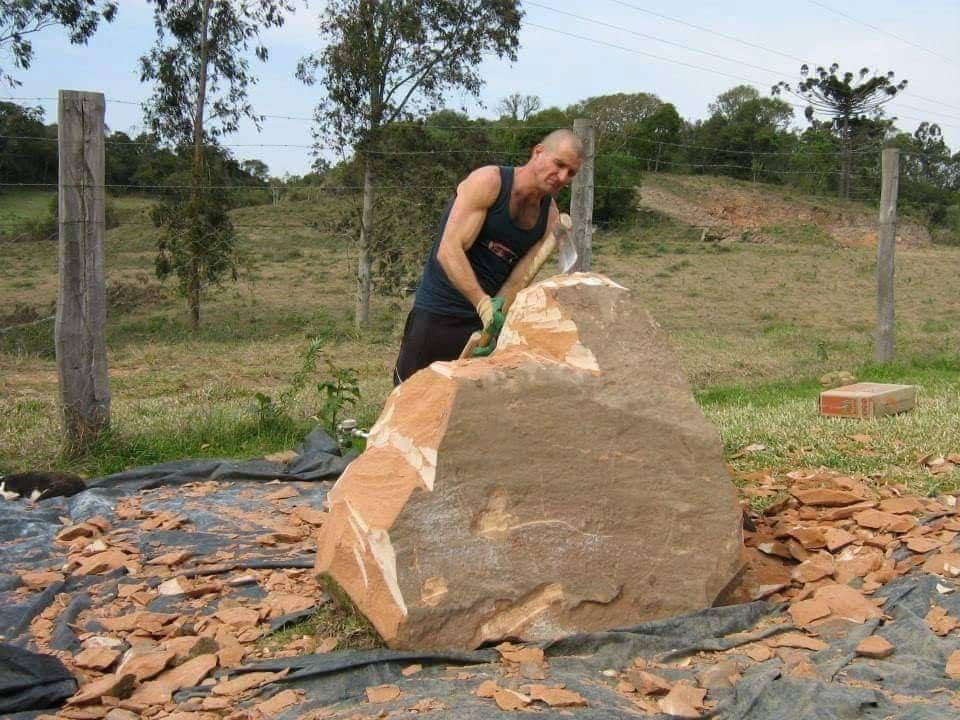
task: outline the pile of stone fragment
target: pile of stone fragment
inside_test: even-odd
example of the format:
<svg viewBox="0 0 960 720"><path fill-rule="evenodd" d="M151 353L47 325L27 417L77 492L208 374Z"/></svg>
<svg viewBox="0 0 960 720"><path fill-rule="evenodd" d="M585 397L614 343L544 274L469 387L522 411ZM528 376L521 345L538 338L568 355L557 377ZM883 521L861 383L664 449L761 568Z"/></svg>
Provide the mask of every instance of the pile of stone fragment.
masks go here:
<svg viewBox="0 0 960 720"><path fill-rule="evenodd" d="M790 472L780 476L765 472L740 475L745 508L750 497L779 498L761 513L749 514L744 531L746 570L725 602L766 601L787 606L784 615L759 625L742 641L725 650L698 652L679 659L636 657L629 666L603 669L602 676L642 714L698 719L718 707L717 698L732 689L752 666L776 660L790 678L830 681L811 659L856 628L872 622L878 630L891 620L883 611L885 599L874 594L896 578L921 572L935 576L938 595L955 594L960 573L960 551L954 543L960 531L957 495L919 498L895 483L874 487L867 480L823 469ZM545 705L543 694L549 690L556 705L573 709L589 705L585 698L560 684L549 684L549 667L538 648L517 649L508 645L498 648L502 656L496 679L480 681L472 694L489 699L501 710L534 710ZM924 619L934 635L960 637L960 620L934 603ZM875 632L856 644L855 655L866 660L894 657L898 649ZM941 669L944 679L960 680L960 651L953 651ZM370 702L396 698L401 688L388 685L367 698ZM960 694L951 701L960 713ZM375 714L343 716L373 718Z"/></svg>
<svg viewBox="0 0 960 720"><path fill-rule="evenodd" d="M539 647L515 645L506 641L496 647L500 661L494 668L499 673L496 679L478 679L478 673L452 667L447 669L450 674L444 677L450 681L473 682L476 686L473 695L491 700L491 706L503 711L550 708L575 708L588 706L587 700L578 693L565 687L563 683L548 682L548 666L543 649ZM404 690L394 683L365 688L367 703L374 706L400 699ZM435 698L423 698L402 711L418 713L447 709L447 705ZM410 677L420 672L424 667L419 663L406 666L401 672L404 677Z"/></svg>
<svg viewBox="0 0 960 720"><path fill-rule="evenodd" d="M935 589L941 596L955 593L960 572L960 552L954 542L960 532L957 495L924 498L909 494L905 487L892 483L873 488L862 478L845 476L822 468L816 471L793 471L779 478L765 472L742 475L743 493L751 497L782 496L761 514L753 514L744 533L749 560L740 598L789 603L788 613L801 632L772 638L766 646L823 650L827 645L817 638L817 628L835 620L861 624L873 618L884 619L883 600L873 598L877 590L898 577L921 571L940 577ZM960 621L934 604L925 619L936 635L945 636L960 627ZM877 635L866 638L855 650L861 657L884 658L896 653L896 648ZM960 651L952 654L943 672L952 679L960 679ZM750 655L759 661L769 656L767 649L759 648ZM811 671L807 663L799 662L792 672L801 674Z"/></svg>
<svg viewBox="0 0 960 720"><path fill-rule="evenodd" d="M64 577L113 576L115 581L90 584L91 603L71 617L70 625L81 645L77 652L58 650L49 642L60 617L70 612L71 596L61 595L30 624L37 649L58 656L77 677L81 688L53 718L126 720L134 717L206 720L217 718L253 719L288 715L308 700L298 688L276 684L287 672L234 672L238 667L260 660L335 651L338 638L295 636L280 644L263 642L277 619L321 605L326 600L310 568L258 570L233 566L245 557L281 550L302 557L312 552L314 534L326 514L300 500L294 483L255 491L270 501L255 510L220 507L242 528L269 528L247 544L205 555L158 546L144 552L139 533L190 529L188 507L177 512L163 510L165 496L174 493L205 503L223 483L197 483L183 487L152 490L117 501L113 522L99 516L65 526L56 539L62 562L59 567L22 574L22 593L33 593ZM699 718L754 665L778 660L789 677L816 679L818 671L810 656L824 650L842 629L886 621L880 589L898 577L919 573L935 576L938 594L956 593L960 554L955 545L960 528L956 497L917 498L898 485L876 486L866 479L822 470L742 475L743 496L777 499L762 513L750 514L744 535L748 569L727 602L764 600L788 607L769 627L754 627L750 639L724 651L700 652L680 659L635 658L628 666L604 668L595 680L612 689L639 713ZM501 644L498 663L480 669L448 668L449 677L494 713L553 709L573 714L591 707L587 691L560 683L541 647ZM346 711L343 717L377 718L450 710L450 698L413 697L403 683L369 686L363 699L369 712ZM957 637L960 620L933 603L925 619L934 634ZM898 648L872 633L855 650L862 658L894 658ZM953 652L942 669L945 678L960 679L960 652ZM342 717L335 712L311 710L304 717ZM409 664L402 674L412 679L424 668ZM204 692L184 699L183 689L204 686Z"/></svg>
<svg viewBox="0 0 960 720"><path fill-rule="evenodd" d="M73 673L81 686L55 717L77 720L178 717L201 719L228 715L258 688L278 680L287 673L251 673L227 678L228 671L253 661L332 651L338 639L296 636L281 644L262 642L281 619L310 611L327 601L310 568L248 569L242 561L275 550L312 559L316 527L323 522L324 513L307 504L298 504L296 484L288 483L269 490L259 511L222 506L219 512L235 515L240 527L271 530L235 547L205 555L186 549L166 550L155 540L156 553L143 552L140 534L155 531L193 530L185 513L144 509L146 497L152 506L161 506L172 493L202 503L225 484L206 482L174 488L162 488L120 499L114 509L115 525L101 515L63 527L56 537L57 549L66 560L60 567L21 573L21 593L32 594L57 581L105 578L86 587L91 601L69 623L81 646L77 653L58 649L51 640L59 619L71 610L72 594L62 593L30 623L30 632L38 651L57 656ZM243 718L269 717L300 701L301 694L287 689L244 710ZM172 699L179 690L199 685L207 686L207 694L179 704Z"/></svg>
<svg viewBox="0 0 960 720"><path fill-rule="evenodd" d="M960 567L960 551L954 543L960 532L957 495L919 498L895 483L874 487L866 480L823 469L813 471L795 471L778 476L764 471L740 476L745 508L750 497L779 498L761 513L749 514L744 532L746 571L726 602L766 601L786 605L787 611L780 619L755 627L751 638L724 651L702 652L664 662L638 656L629 667L603 669L604 677L643 714L698 718L718 707L716 697L733 688L750 667L775 659L791 678L827 681L811 656L828 649L831 640L843 638L851 629L873 621L879 630L890 619L883 612L884 598L873 597L879 589L896 578L920 572L937 576L936 593L944 596L956 593ZM484 681L473 693L493 699L501 710L533 709L544 687L542 674L534 674L541 665L526 663L501 671L503 681ZM938 637L959 636L960 620L933 603L924 620ZM879 634L870 634L855 646L856 655L867 660L893 657L898 649ZM960 680L960 651L953 651L942 669L943 679ZM588 703L574 692L554 687L573 708ZM959 695L951 701L960 710Z"/></svg>

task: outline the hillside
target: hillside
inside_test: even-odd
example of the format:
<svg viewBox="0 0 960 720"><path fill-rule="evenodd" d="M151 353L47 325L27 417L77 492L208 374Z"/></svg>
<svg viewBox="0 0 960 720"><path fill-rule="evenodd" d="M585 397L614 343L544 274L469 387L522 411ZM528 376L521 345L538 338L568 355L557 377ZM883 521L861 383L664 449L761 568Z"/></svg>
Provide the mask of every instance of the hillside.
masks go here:
<svg viewBox="0 0 960 720"><path fill-rule="evenodd" d="M640 206L665 214L681 223L706 230L709 238L716 240L747 240L755 242L808 240L850 246L876 246L876 207L855 201L843 201L833 197L801 195L794 190L721 177L647 174L640 195ZM898 228L898 241L901 245L922 246L930 244L930 235L926 227L908 218L901 218Z"/></svg>

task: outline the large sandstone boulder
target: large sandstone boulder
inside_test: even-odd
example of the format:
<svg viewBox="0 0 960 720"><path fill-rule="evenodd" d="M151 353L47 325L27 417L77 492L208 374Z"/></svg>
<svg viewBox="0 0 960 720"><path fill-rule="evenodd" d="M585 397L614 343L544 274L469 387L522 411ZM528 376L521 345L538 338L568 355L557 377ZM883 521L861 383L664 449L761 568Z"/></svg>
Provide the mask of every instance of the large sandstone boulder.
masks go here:
<svg viewBox="0 0 960 720"><path fill-rule="evenodd" d="M317 570L335 580L393 648L471 648L505 638L538 641L576 632L615 628L708 607L739 571L741 515L723 460L719 436L701 413L661 329L624 288L598 274L579 273L548 279L521 292L512 308L494 353L489 358L433 363L394 390L370 436L366 452L350 465L328 495L329 517L318 538Z"/></svg>

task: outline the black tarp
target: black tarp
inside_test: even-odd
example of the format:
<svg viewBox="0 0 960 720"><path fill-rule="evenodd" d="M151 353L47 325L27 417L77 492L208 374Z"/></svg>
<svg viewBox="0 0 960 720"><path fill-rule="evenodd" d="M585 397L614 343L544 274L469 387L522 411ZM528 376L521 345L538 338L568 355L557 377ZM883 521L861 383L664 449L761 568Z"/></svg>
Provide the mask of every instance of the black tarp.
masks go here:
<svg viewBox="0 0 960 720"><path fill-rule="evenodd" d="M934 603L960 618L960 593L955 592L955 581L916 571L885 586L874 596L886 598L883 621L826 625L819 631L829 647L808 657L816 671L814 677L794 677L779 656L764 662L752 662L740 649L743 645L792 628L784 608L763 602L712 609L615 631L570 637L545 645L548 684L562 683L587 699L588 707L567 709L536 708L543 717L620 718L644 715L628 696L616 690L616 672L629 668L637 656L659 664L656 672L670 680L695 679L721 660L734 662L742 676L733 687L711 687L708 696L714 716L744 720L824 720L839 718L955 719L960 716L960 682L944 675L947 657L960 647L958 633L938 638L923 620ZM182 548L201 556L230 553L229 567L312 567L313 553L300 548L264 547L255 538L271 529L245 517L244 509L262 508L266 494L288 484L299 492L296 502L319 508L331 483L347 464L328 437L316 431L298 449L299 459L289 466L265 461L181 461L132 470L92 481L86 491L70 498L54 498L32 505L23 501L0 503L0 640L18 648L33 648L29 622L60 596L64 603L54 624L50 646L72 652L79 650L75 621L95 597L109 597L127 579L122 569L103 575L72 577L30 594L21 589L17 572L55 568L63 564L63 548L53 541L64 517L76 523L100 514L117 530L133 526L114 515L117 500L138 494L144 508L188 515L189 526L170 530L138 531L130 536L145 553ZM415 717L411 707L429 697L440 703L429 717L486 718L499 713L492 701L473 694L482 681L492 679L504 686L517 687L526 682L507 675L494 650L441 653L404 653L380 650L332 652L253 664L232 672L290 669L288 677L263 689L259 700L290 687L304 690L304 701L277 716L291 720L325 707L336 717ZM894 643L897 652L886 660L871 660L854 655L856 643L874 632ZM393 682L403 690L400 698L382 705L366 704L366 687ZM168 489L203 480L210 486L201 498ZM194 707L207 689L195 688L177 694L185 709ZM147 609L172 612L170 598L159 597ZM422 663L425 669L409 678L399 672L410 663ZM58 692L39 698L54 704L62 698L65 686L57 686L49 675ZM255 600L262 591L255 585L239 589ZM5 705L0 695L0 712L12 713L19 706ZM31 717L36 713L19 713L9 717Z"/></svg>
<svg viewBox="0 0 960 720"><path fill-rule="evenodd" d="M935 588L944 580L929 576L899 578L877 593L888 599L884 609L890 619L857 625L845 621L820 631L829 648L809 655L818 678L793 678L778 657L756 664L737 649L768 635L793 630L784 608L761 602L717 608L610 632L575 636L543 645L548 662L547 679L539 682L565 685L587 699L588 707L569 709L538 707L542 717L577 717L594 720L644 715L631 700L616 689L617 680L603 671L628 669L637 657L662 665L651 671L671 681L688 679L694 682L720 658L738 663L743 675L733 687L712 687L706 698L717 703L705 716L747 720L832 720L841 718L939 720L960 718L960 681L947 679L944 670L948 655L960 647L960 637L937 638L923 620L933 600L954 616L960 616L960 597L955 593L943 596ZM446 708L429 716L479 720L499 713L492 700L476 697L475 690L485 679L516 688L532 681L505 677L503 666L495 661L495 651L461 654L368 652L340 653L258 664L249 669L278 670L288 667L292 671L278 686L304 689L306 702L277 716L283 720L294 720L312 709L329 708L337 718L377 716L371 707L400 718L417 716L400 712L429 697L438 700ZM885 661L854 656L856 644L874 632L894 643L897 652ZM365 688L384 683L398 684L403 693L397 700L375 707L364 702ZM411 663L423 663L424 670L407 679L399 671ZM468 670L469 678L460 679L452 664Z"/></svg>
<svg viewBox="0 0 960 720"><path fill-rule="evenodd" d="M11 645L0 643L0 712L12 713L31 709L57 706L76 691L77 683L69 671L57 658L37 653Z"/></svg>

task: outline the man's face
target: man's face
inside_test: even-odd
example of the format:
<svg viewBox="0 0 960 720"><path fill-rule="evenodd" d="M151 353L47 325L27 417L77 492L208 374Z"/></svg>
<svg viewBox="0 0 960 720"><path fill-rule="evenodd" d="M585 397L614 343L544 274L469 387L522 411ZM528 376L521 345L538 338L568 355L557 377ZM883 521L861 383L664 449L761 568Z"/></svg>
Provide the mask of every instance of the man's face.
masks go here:
<svg viewBox="0 0 960 720"><path fill-rule="evenodd" d="M554 151L540 144L535 148L534 153L536 176L542 191L551 194L555 194L570 183L580 168L582 160L576 152L567 143L562 143Z"/></svg>

